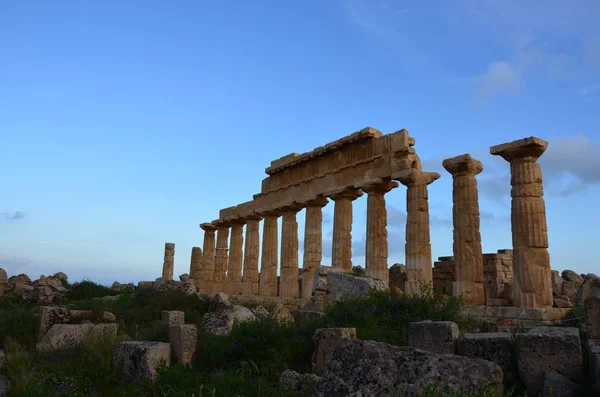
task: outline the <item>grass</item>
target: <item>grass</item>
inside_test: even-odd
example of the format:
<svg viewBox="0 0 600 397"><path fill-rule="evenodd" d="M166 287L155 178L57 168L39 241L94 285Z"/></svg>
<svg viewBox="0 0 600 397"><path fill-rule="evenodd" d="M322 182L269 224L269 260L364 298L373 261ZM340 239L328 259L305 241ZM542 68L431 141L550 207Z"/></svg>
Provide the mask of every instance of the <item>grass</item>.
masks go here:
<svg viewBox="0 0 600 397"><path fill-rule="evenodd" d="M328 311L323 318L300 324L280 325L267 320L236 325L229 335L220 337L206 336L201 326L202 316L208 311L209 301L195 294L188 296L177 292L146 289L121 294L116 300L93 299L116 293L89 281L85 281L70 289L64 302L70 309L91 310L94 314L109 310L116 315L119 323L119 335L109 340L90 340L82 346L76 346L53 353L42 353L34 350L38 307L24 305L9 294L0 298L0 335L7 354L7 365L0 370L11 380L11 396L19 397L56 396L135 396L202 397L215 396L274 397L285 396L278 388L279 375L287 368L303 373L311 371L311 356L315 346L312 339L315 329L325 327L355 327L359 339L379 341L401 346L407 344L407 331L410 321L434 320L453 321L465 328L469 322L460 316L461 301L455 298L443 299L427 292L421 297L400 296L392 297L389 292L377 292L367 297L338 303ZM167 328L159 321L162 310L180 310L185 312L187 324L197 324L198 334L197 358L190 366L175 365L162 369L154 383L126 379L111 367L113 349L123 340L144 340L167 341ZM476 397L488 397L486 390L471 390L455 391L437 389L431 384L419 396Z"/></svg>

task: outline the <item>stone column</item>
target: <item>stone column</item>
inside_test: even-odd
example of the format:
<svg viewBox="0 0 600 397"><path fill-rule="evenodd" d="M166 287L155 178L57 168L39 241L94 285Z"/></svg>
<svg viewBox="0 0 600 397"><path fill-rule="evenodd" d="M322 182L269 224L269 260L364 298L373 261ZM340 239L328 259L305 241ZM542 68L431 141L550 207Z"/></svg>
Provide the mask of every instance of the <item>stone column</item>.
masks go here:
<svg viewBox="0 0 600 397"><path fill-rule="evenodd" d="M352 202L363 195L363 191L356 189L347 189L342 192L335 194L329 197L335 202L334 209L332 252L332 267L338 269L342 269L349 272L352 268L352 227L353 217Z"/></svg>
<svg viewBox="0 0 600 397"><path fill-rule="evenodd" d="M405 286L405 293L411 295L419 295L423 288L433 288L432 261L430 238L430 223L427 186L440 177L439 173L412 170L412 172L399 178L399 182L407 187L407 215L405 255L407 279Z"/></svg>
<svg viewBox="0 0 600 397"><path fill-rule="evenodd" d="M264 296L272 296L276 297L278 288L277 279L278 255L278 225L277 220L281 213L275 211L267 212L260 214L264 217L263 226L262 250L261 261L261 265L259 283L259 295Z"/></svg>
<svg viewBox="0 0 600 397"><path fill-rule="evenodd" d="M481 162L472 158L468 153L460 156L444 160L442 165L453 177L453 253L455 268L455 280L452 287L454 297L462 294L464 303L468 305L485 305L485 300L483 281L483 261L480 228L480 216L478 200L478 193L476 175L482 172L483 166Z"/></svg>
<svg viewBox="0 0 600 397"><path fill-rule="evenodd" d="M244 253L243 273L242 282L242 295L259 295L259 278L258 267L260 243L259 230L260 216L253 216L245 218L247 222L246 227L246 239Z"/></svg>
<svg viewBox="0 0 600 397"><path fill-rule="evenodd" d="M200 247L192 247L191 253L190 270L189 275L190 273L190 280L196 287L200 292L201 286L205 284L202 271L202 251Z"/></svg>
<svg viewBox="0 0 600 397"><path fill-rule="evenodd" d="M489 152L493 155L499 155L510 163L512 191L511 218L513 249L513 304L518 307L552 307L553 303L550 261L548 250L548 242L545 203L543 197L542 175L541 168L536 160L547 150L548 142L535 137L531 137L491 147Z"/></svg>
<svg viewBox="0 0 600 397"><path fill-rule="evenodd" d="M298 269L298 224L296 218L296 214L301 208L298 206L290 206L282 209L282 219L281 256L280 262L281 262L279 295L282 298L299 298Z"/></svg>
<svg viewBox="0 0 600 397"><path fill-rule="evenodd" d="M210 223L202 223L200 226L204 232L202 263L202 268L201 270L203 283L200 286L200 293L209 294L213 292L213 288L215 268L215 231L218 229Z"/></svg>
<svg viewBox="0 0 600 397"><path fill-rule="evenodd" d="M217 222L213 222L213 224L217 229L216 247L214 267L213 280L213 293L226 292L227 278L226 274L228 261L228 247L229 231L230 225L225 223Z"/></svg>
<svg viewBox="0 0 600 397"><path fill-rule="evenodd" d="M229 259L227 269L227 287L226 289L227 293L234 295L242 295L242 275L243 253L243 229L245 221L241 220L236 220L232 222L229 256Z"/></svg>
<svg viewBox="0 0 600 397"><path fill-rule="evenodd" d="M174 243L165 243L164 258L162 277L167 280L173 280L174 263L175 245Z"/></svg>
<svg viewBox="0 0 600 397"><path fill-rule="evenodd" d="M324 197L320 197L306 203L306 212L304 242L303 269L302 280L302 297L308 299L312 296L313 279L321 264L322 258L322 209L329 201Z"/></svg>
<svg viewBox="0 0 600 397"><path fill-rule="evenodd" d="M383 182L362 187L362 190L368 194L367 203L367 220L365 261L366 275L373 278L377 278L389 283L388 257L387 224L387 213L384 194L400 185L394 181L383 181Z"/></svg>

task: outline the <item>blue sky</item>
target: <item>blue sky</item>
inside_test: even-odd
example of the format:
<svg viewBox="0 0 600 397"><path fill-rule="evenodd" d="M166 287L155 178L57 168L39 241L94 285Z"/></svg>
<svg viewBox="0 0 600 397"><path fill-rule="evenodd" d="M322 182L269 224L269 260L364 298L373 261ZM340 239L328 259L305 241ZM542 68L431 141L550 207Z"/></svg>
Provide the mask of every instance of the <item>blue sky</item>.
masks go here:
<svg viewBox="0 0 600 397"><path fill-rule="evenodd" d="M600 86L600 3L594 0L531 0L385 1L381 0L221 1L106 0L101 2L8 0L0 3L0 250L0 265L10 273L25 272L33 276L65 270L73 280L88 278L105 283L153 279L161 274L164 242L176 242L176 274L188 272L192 246L203 245L199 223L217 219L219 209L249 200L258 192L270 161L292 152L305 152L370 125L386 134L406 127L415 139L425 169L443 174L430 188L433 257L452 254L451 176L440 167L442 159L469 152L486 166L479 178L484 253L511 247L508 163L489 155L489 146L533 135L551 142L542 159L552 268L599 273L597 202L600 198L599 122ZM403 186L388 193L390 264L404 262L405 190ZM355 201L353 238L356 264L363 264L366 197ZM324 264L329 264L332 203L324 208ZM305 214L298 215L302 237Z"/></svg>

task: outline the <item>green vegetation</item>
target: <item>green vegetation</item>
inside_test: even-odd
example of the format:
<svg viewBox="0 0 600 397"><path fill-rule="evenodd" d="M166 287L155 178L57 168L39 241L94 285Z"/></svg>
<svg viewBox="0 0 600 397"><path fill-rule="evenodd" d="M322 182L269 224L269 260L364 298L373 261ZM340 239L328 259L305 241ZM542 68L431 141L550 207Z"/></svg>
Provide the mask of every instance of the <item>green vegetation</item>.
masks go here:
<svg viewBox="0 0 600 397"><path fill-rule="evenodd" d="M93 299L114 294L113 290L85 281L71 288L63 301L70 309L90 310L94 313L110 310L118 318L120 334L113 340L92 340L81 346L50 353L36 352L34 347L38 307L22 305L14 296L7 295L0 298L0 339L7 356L7 363L1 370L11 383L11 396L19 397L56 396L165 396L173 397L244 396L285 396L278 388L278 376L287 368L301 372L309 372L311 355L314 349L312 338L315 330L322 327L356 327L358 339L367 339L402 345L407 344L407 329L410 322L428 319L453 321L465 327L469 324L459 315L461 304L459 299L443 299L427 292L424 297L391 296L388 292L375 293L368 297L339 303L329 310L324 318L306 323L291 325L279 325L268 320L236 325L229 335L220 337L205 336L200 325L202 316L208 310L209 302L195 295L189 296L179 293L147 289L124 293L114 300ZM112 351L122 340L144 340L167 341L167 328L160 323L160 315L162 310L180 310L186 313L186 323L196 324L199 331L197 357L193 365L164 367L155 383L126 380L111 367ZM474 396L485 397L491 394L486 390L450 391L428 386L420 396Z"/></svg>

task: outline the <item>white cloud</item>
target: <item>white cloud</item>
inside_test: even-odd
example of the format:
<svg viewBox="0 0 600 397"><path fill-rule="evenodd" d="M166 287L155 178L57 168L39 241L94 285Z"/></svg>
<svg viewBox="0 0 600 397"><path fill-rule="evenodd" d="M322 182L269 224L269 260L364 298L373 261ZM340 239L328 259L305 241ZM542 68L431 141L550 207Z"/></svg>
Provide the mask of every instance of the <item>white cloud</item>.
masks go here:
<svg viewBox="0 0 600 397"><path fill-rule="evenodd" d="M485 74L475 77L474 80L478 96L484 100L489 100L494 96L498 94L514 94L520 92L522 83L521 81L522 75L520 71L510 64L503 61L490 63Z"/></svg>

